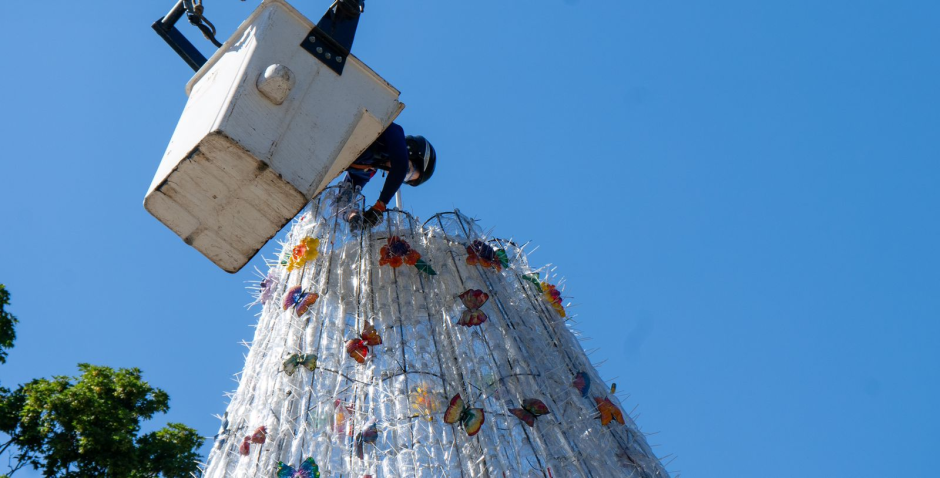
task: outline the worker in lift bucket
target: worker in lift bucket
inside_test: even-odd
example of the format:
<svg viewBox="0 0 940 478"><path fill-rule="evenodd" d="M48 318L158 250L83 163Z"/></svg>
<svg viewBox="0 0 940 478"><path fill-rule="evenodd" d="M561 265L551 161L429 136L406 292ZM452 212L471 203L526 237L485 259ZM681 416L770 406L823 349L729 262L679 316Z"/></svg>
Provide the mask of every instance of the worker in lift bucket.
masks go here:
<svg viewBox="0 0 940 478"><path fill-rule="evenodd" d="M393 122L368 149L346 170L347 174L342 183L351 190L361 190L380 169L387 172L384 184L377 201L366 212L353 211L345 217L355 227L370 228L380 223L387 206L403 183L415 187L430 179L435 169L436 161L436 152L429 142L421 136L405 136L403 127Z"/></svg>

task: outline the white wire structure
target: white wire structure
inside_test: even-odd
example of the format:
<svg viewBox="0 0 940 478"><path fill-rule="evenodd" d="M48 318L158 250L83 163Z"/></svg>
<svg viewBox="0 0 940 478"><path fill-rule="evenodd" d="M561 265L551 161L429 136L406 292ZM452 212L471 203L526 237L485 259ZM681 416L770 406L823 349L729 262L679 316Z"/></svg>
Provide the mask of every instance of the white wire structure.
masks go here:
<svg viewBox="0 0 940 478"><path fill-rule="evenodd" d="M282 256L276 259L256 292L263 309L238 387L231 400L202 476L211 478L277 476L280 461L295 468L312 456L322 477L386 478L477 477L614 477L669 477L629 415L602 425L599 402L606 398L619 409L620 403L603 382L567 323L541 290L522 250L510 241L485 237L474 221L457 211L438 214L421 225L408 213L393 208L386 213L384 222L369 231L355 230L344 220L350 211L362 207L362 197L346 189L333 186L316 198L290 231ZM467 435L472 426L445 423L445 410L458 393L470 408L481 408L486 418L477 435ZM479 309L487 318L482 324L462 327L469 310L459 296L469 290L480 290L489 298ZM362 364L347 350L348 341L358 341L367 325L374 326L383 343L368 347ZM391 236L404 240L420 257L405 255L404 263L379 264ZM550 413L536 417L531 427L516 415L526 399L539 399ZM482 241L505 260L468 261L474 241ZM320 297L304 312L303 293L316 293ZM304 264L294 247L306 242L309 247ZM284 309L285 297L292 292L301 304ZM572 383L580 372L589 384L579 390Z"/></svg>

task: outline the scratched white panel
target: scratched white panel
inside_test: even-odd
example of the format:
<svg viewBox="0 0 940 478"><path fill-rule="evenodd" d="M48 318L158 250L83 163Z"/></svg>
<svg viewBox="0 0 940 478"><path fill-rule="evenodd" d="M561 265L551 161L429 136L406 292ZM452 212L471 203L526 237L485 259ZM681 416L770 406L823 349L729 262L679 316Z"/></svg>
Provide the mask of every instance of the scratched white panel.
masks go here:
<svg viewBox="0 0 940 478"><path fill-rule="evenodd" d="M237 271L316 194L345 169L397 116L405 106L398 100L399 92L355 57L348 56L342 76L329 69L300 46L314 25L283 0L265 0L195 75L188 86L189 99L146 196L145 208L187 242L229 273ZM276 88L285 98L274 101L257 86L273 70L292 79Z"/></svg>

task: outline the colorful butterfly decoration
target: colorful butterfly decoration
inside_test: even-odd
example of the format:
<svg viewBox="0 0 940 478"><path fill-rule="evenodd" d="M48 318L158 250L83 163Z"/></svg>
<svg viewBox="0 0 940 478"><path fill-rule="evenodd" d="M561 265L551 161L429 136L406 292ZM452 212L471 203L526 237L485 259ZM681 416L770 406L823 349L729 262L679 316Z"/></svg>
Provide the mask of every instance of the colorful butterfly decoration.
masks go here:
<svg viewBox="0 0 940 478"><path fill-rule="evenodd" d="M266 305L273 297L279 283L278 275L275 273L275 269L272 268L267 275L259 284L257 300L263 305Z"/></svg>
<svg viewBox="0 0 940 478"><path fill-rule="evenodd" d="M355 440L357 457L360 459L364 459L364 444L368 443L372 444L376 443L378 436L378 430L374 419L370 419L363 429L356 435Z"/></svg>
<svg viewBox="0 0 940 478"><path fill-rule="evenodd" d="M589 392L591 384L591 379L585 372L581 371L576 374L574 379L571 385L575 388L581 393L582 397L586 398Z"/></svg>
<svg viewBox="0 0 940 478"><path fill-rule="evenodd" d="M290 355L283 363L284 370L288 376L292 376L300 366L301 367L305 368L312 372L317 368L317 356L314 354L295 354Z"/></svg>
<svg viewBox="0 0 940 478"><path fill-rule="evenodd" d="M293 247L287 266L287 270L291 271L302 268L307 262L315 260L318 255L318 250L320 242L318 239L307 236L301 240L297 246Z"/></svg>
<svg viewBox="0 0 940 478"><path fill-rule="evenodd" d="M469 289L458 296L467 309L462 314L457 324L468 327L477 326L482 324L488 320L487 315L479 309L487 302L489 295L481 290L475 289Z"/></svg>
<svg viewBox="0 0 940 478"><path fill-rule="evenodd" d="M565 318L566 314L565 310L562 304L561 292L557 290L556 286L549 284L546 282L542 282L541 285L543 296L550 304L553 309L557 312L560 317Z"/></svg>
<svg viewBox="0 0 940 478"><path fill-rule="evenodd" d="M466 262L469 265L478 265L485 268L493 268L500 272L504 265L497 251L489 245L480 240L475 240L466 248L468 255ZM506 265L508 265L508 256L506 259ZM505 256L505 251L502 255Z"/></svg>
<svg viewBox="0 0 940 478"><path fill-rule="evenodd" d="M623 426L625 423L621 410L607 398L602 399L598 397L595 397L598 409L601 415L600 416L601 421L604 426L608 425L613 420L615 420Z"/></svg>
<svg viewBox="0 0 940 478"><path fill-rule="evenodd" d="M312 457L309 457L301 463L300 467L296 470L292 467L282 462L278 462L278 468L276 474L277 478L319 478L320 476L318 466Z"/></svg>
<svg viewBox="0 0 940 478"><path fill-rule="evenodd" d="M459 392L451 400L449 405L444 414L444 422L450 424L461 423L468 436L473 436L479 432L483 423L485 422L485 416L483 408L468 408L465 404Z"/></svg>
<svg viewBox="0 0 940 478"><path fill-rule="evenodd" d="M369 353L369 346L382 345L382 339L374 327L369 321L365 321L365 325L360 334L360 338L351 339L346 344L346 350L349 355L359 363L364 363Z"/></svg>
<svg viewBox="0 0 940 478"><path fill-rule="evenodd" d="M549 409L541 400L535 399L525 399L522 404L522 408L512 408L508 411L525 423L530 427L534 427L534 423L536 418L550 413Z"/></svg>
<svg viewBox="0 0 940 478"><path fill-rule="evenodd" d="M299 285L288 290L283 299L283 310L294 309L296 316L300 317L306 313L315 303L319 299L319 294L308 292L303 292L302 287Z"/></svg>
<svg viewBox="0 0 940 478"><path fill-rule="evenodd" d="M265 444L267 432L265 426L259 426L252 435L243 437L244 439L239 448L239 453L244 456L250 455L250 444Z"/></svg>
<svg viewBox="0 0 940 478"><path fill-rule="evenodd" d="M404 264L413 266L420 271L432 276L437 274L435 270L422 259L420 254L412 248L408 242L398 236L392 236L387 239L387 244L380 249L380 255L379 266L388 265L393 268L397 268Z"/></svg>

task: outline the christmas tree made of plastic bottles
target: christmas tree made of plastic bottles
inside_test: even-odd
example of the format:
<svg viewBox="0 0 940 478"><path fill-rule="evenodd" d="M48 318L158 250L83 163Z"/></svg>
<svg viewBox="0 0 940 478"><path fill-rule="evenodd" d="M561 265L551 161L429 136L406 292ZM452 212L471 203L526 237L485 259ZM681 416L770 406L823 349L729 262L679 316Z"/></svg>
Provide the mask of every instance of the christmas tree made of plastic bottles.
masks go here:
<svg viewBox="0 0 940 478"><path fill-rule="evenodd" d="M457 211L437 214L422 224L405 211L389 210L381 224L368 231L349 226L349 212L362 207L362 197L346 188L332 187L317 197L291 229L283 251L257 287L257 301L263 308L237 390L232 397L204 471L206 477L515 477L668 477L643 436L589 361L568 323L562 298L543 271L531 269L521 248L509 241L486 237L473 221Z"/></svg>

